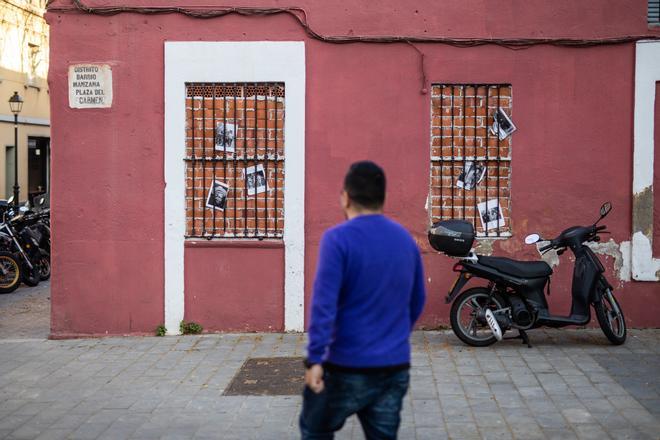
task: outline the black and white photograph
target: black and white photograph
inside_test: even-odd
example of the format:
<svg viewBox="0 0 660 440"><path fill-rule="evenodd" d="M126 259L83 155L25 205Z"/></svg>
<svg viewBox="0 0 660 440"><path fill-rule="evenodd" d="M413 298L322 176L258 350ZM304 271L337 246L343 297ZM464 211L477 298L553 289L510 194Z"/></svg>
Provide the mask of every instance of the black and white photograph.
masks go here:
<svg viewBox="0 0 660 440"><path fill-rule="evenodd" d="M258 165L247 167L243 172L243 176L246 182L247 194L250 196L257 194L262 193L267 191L267 186L266 177L263 165Z"/></svg>
<svg viewBox="0 0 660 440"><path fill-rule="evenodd" d="M504 218L498 199L491 199L486 202L482 202L477 205L482 225L485 231L498 228L505 226Z"/></svg>
<svg viewBox="0 0 660 440"><path fill-rule="evenodd" d="M206 207L221 211L224 211L227 201L228 190L229 186L223 182L215 180L212 184L209 190L206 203Z"/></svg>
<svg viewBox="0 0 660 440"><path fill-rule="evenodd" d="M473 190L483 179L486 173L486 167L482 162L466 161L463 169L457 179L456 186L465 190Z"/></svg>
<svg viewBox="0 0 660 440"><path fill-rule="evenodd" d="M216 127L215 140L215 150L234 153L235 151L236 129L235 124L223 123L218 123Z"/></svg>
<svg viewBox="0 0 660 440"><path fill-rule="evenodd" d="M500 140L504 140L517 129L510 117L506 114L502 108L498 108L497 112L495 114L493 119L493 123L490 128L490 132L494 135L498 136Z"/></svg>

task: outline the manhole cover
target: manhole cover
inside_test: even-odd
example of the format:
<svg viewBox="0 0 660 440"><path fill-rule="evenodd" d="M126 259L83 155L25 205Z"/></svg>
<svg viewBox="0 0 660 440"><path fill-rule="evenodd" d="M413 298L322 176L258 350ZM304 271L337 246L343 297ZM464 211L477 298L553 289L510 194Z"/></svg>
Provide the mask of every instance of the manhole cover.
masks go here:
<svg viewBox="0 0 660 440"><path fill-rule="evenodd" d="M296 395L301 393L304 381L304 374L303 357L272 357L270 358L250 358L243 365L223 394L226 395Z"/></svg>

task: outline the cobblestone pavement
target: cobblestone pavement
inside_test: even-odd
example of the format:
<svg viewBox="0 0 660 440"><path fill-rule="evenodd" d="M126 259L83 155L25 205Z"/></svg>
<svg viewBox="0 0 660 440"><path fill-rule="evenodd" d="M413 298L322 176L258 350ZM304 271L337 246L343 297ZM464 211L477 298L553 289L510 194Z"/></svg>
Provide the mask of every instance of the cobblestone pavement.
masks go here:
<svg viewBox="0 0 660 440"><path fill-rule="evenodd" d="M204 336L111 338L78 340L0 339L0 438L77 439L286 439L298 437L297 422L301 400L299 396L221 396L223 392L247 357L303 356L305 336L297 334L225 334ZM660 439L658 397L660 330L631 331L625 346L611 347L598 330L530 331L534 348L529 349L516 341L504 341L490 348L475 349L464 346L449 332L418 332L413 335L414 349L410 391L406 397L400 434L401 439L487 438L500 439ZM357 421L351 418L336 438L342 439L363 438Z"/></svg>
<svg viewBox="0 0 660 440"><path fill-rule="evenodd" d="M0 294L0 339L31 338L45 338L49 335L50 313L50 281L45 281L34 287L28 287L24 285L12 293L8 294Z"/></svg>

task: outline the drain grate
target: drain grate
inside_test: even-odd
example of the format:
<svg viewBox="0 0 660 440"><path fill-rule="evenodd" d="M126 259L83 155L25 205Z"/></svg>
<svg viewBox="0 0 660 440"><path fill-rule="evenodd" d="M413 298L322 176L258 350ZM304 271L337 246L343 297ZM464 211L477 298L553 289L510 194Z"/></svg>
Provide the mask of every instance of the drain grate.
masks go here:
<svg viewBox="0 0 660 440"><path fill-rule="evenodd" d="M269 358L248 358L222 395L233 396L257 395L261 396L270 395L297 395L301 393L304 381L304 374L303 357L273 357Z"/></svg>

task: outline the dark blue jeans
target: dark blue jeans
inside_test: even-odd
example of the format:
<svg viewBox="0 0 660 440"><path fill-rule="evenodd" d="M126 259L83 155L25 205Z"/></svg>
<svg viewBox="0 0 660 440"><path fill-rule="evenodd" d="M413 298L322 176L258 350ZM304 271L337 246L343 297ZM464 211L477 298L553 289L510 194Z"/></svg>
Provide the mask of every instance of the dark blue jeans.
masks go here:
<svg viewBox="0 0 660 440"><path fill-rule="evenodd" d="M403 398L407 391L409 383L409 374L408 369L394 372L364 374L329 371L324 372L325 389L318 395L306 386L303 393L303 406L299 422L303 440L334 439L334 433L342 428L347 418L356 413L367 439L396 439L399 425Z"/></svg>

